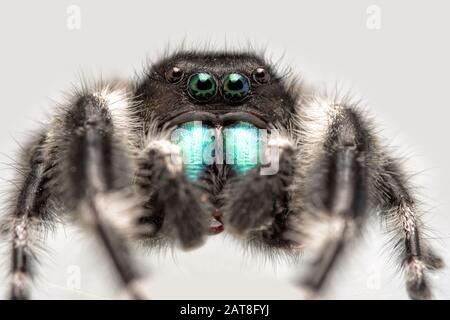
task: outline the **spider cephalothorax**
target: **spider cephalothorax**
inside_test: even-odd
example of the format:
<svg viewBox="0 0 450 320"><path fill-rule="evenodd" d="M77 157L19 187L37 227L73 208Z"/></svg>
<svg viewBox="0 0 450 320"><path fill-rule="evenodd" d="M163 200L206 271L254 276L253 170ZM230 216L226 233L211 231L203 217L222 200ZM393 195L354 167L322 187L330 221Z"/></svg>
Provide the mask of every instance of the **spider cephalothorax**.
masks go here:
<svg viewBox="0 0 450 320"><path fill-rule="evenodd" d="M157 122L160 126L179 129L176 141L183 154L184 171L191 180L202 180L204 189L208 191L209 199L214 217L222 224L223 187L227 185L227 180L238 174L246 173L258 165L259 155L264 156L262 136L265 131L268 135L273 124L287 126L291 119L290 114L294 112L295 104L295 97L284 81L276 73L273 67L260 57L251 54L239 53L230 54L222 53L197 53L183 52L167 58L151 68L137 88L139 114L145 114L146 124L154 126ZM204 160L204 152L210 149L215 153L209 164ZM218 226L213 220L216 232L222 231L223 225Z"/></svg>
<svg viewBox="0 0 450 320"><path fill-rule="evenodd" d="M313 256L302 284L315 293L322 289L350 241L357 236L370 212L378 211L399 243L402 266L406 269L407 288L411 298L430 298L431 294L426 277L426 271L442 267L442 262L423 240L416 202L395 160L385 150L356 106L347 99L330 98L303 87L285 75L281 76L269 62L255 53L185 51L176 53L151 66L142 78L134 82L117 82L91 87L85 86L58 109L46 128L40 131L25 149L20 161L20 191L14 194L6 224L12 238L11 297L15 299L27 298L35 245L42 238L37 234L43 225L52 225L64 211L91 228L110 256L120 280L134 298L143 298L135 284L140 276L133 265L127 242L140 241L149 246L176 243L186 250L198 246L210 235L226 231L259 248L296 256L305 247Z"/></svg>
<svg viewBox="0 0 450 320"><path fill-rule="evenodd" d="M167 122L175 124L189 120L201 120L210 121L220 124L228 121L247 120L259 126L264 126L268 123L287 122L290 113L294 111L295 100L286 88L286 84L275 72L274 68L260 57L251 54L201 53L183 52L167 58L150 68L146 78L139 86L137 92L138 96L149 110L157 114L161 122Z"/></svg>

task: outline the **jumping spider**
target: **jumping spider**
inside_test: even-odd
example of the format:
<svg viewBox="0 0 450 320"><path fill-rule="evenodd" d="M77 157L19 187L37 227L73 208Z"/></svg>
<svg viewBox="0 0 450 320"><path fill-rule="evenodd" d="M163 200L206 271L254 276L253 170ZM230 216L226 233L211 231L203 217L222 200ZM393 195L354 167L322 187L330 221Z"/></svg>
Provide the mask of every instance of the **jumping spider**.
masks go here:
<svg viewBox="0 0 450 320"><path fill-rule="evenodd" d="M151 247L177 243L184 249L194 248L202 244L208 236L226 231L263 250L279 251L294 255L310 248L316 248L301 284L312 292L318 293L328 281L347 244L357 236L370 212L379 213L395 236L406 278L407 291L412 299L426 299L432 296L426 277L427 271L441 268L443 264L422 237L417 205L396 159L390 156L357 106L348 99L322 95L280 72L260 55L252 52L233 52L179 51L150 66L140 80L125 82L117 81L90 86L86 85L72 93L68 101L60 106L46 128L36 134L24 150L19 163L19 191L14 194L5 229L11 236L12 253L10 298L28 299L36 246L40 245L44 228L53 225L64 212L90 228L107 252L122 284L133 298L145 298L135 285L140 276L132 262L129 246L130 241L140 241ZM268 175L262 171L275 164L276 170ZM207 162L201 157L208 153L214 161ZM209 154L207 141L215 146Z"/></svg>

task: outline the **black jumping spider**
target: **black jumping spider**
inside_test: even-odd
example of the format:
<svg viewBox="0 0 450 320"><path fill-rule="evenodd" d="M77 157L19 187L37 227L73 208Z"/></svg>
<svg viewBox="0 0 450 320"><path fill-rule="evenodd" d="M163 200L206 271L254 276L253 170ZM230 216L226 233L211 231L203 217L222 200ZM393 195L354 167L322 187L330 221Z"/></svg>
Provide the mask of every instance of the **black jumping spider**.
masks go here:
<svg viewBox="0 0 450 320"><path fill-rule="evenodd" d="M410 297L420 299L432 297L426 278L427 270L439 269L443 264L423 239L416 203L396 160L387 153L367 121L350 100L321 95L305 88L293 78L279 74L269 62L254 52L203 52L187 51L176 53L151 66L139 81L107 83L83 87L58 109L46 128L37 134L25 149L19 165L19 191L15 193L6 225L12 236L11 299L28 299L34 254L33 248L40 243L42 227L52 226L65 211L90 227L107 251L123 285L133 298L145 298L136 286L139 276L132 262L127 241L141 241L150 246L178 243L186 250L201 245L208 235L229 231L264 250L277 250L294 255L313 247L317 249L302 283L313 292L318 292L326 282L349 241L356 237L369 213L378 211L396 237ZM211 161L204 161L207 154Z"/></svg>

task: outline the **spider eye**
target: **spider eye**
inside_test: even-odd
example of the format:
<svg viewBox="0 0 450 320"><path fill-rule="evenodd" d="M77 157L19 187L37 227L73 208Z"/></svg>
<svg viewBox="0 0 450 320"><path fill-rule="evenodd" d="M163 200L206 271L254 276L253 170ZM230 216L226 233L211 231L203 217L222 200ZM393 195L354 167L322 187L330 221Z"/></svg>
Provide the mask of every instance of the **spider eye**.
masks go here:
<svg viewBox="0 0 450 320"><path fill-rule="evenodd" d="M243 99L248 95L250 90L250 86L249 81L247 77L241 74L237 73L229 73L225 78L223 82L223 93L226 99L233 101L238 101Z"/></svg>
<svg viewBox="0 0 450 320"><path fill-rule="evenodd" d="M207 73L198 73L191 76L188 81L188 92L191 97L197 100L201 101L205 101L211 98L216 95L217 89L217 82L211 74Z"/></svg>
<svg viewBox="0 0 450 320"><path fill-rule="evenodd" d="M267 70L263 68L258 68L254 70L253 74L253 78L256 82L260 84L264 84L269 82L271 77Z"/></svg>
<svg viewBox="0 0 450 320"><path fill-rule="evenodd" d="M166 71L165 76L168 82L173 83L178 83L182 78L184 73L182 69L178 67L175 66Z"/></svg>

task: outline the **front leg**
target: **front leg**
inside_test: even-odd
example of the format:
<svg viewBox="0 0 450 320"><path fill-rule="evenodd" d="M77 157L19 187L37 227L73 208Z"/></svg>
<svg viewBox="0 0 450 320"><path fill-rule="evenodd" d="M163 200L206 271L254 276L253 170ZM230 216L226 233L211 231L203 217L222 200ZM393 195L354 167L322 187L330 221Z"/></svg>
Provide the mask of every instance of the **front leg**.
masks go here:
<svg viewBox="0 0 450 320"><path fill-rule="evenodd" d="M409 296L413 299L428 299L432 298L432 292L429 283L428 276L428 272L443 268L444 264L443 260L431 249L430 245L424 235L423 229L427 229L426 228L420 218L420 209L400 167L395 160L385 155L384 163L377 177L378 185L376 197L380 206L381 215L389 232L393 237L395 247L399 252L401 267L405 269L406 285Z"/></svg>
<svg viewBox="0 0 450 320"><path fill-rule="evenodd" d="M402 265L406 270L408 293L412 299L426 299L432 297L424 272L442 267L442 262L423 242L415 201L404 181L404 177L395 162L386 155L366 121L357 109L345 102L339 103L320 98L316 98L301 107L297 116L300 155L299 178L293 191L293 208L284 237L304 245L311 254L311 259L301 284L311 296L317 295L327 285L342 257L348 250L348 244L360 234L368 213L372 210L381 210L391 230L399 241L398 247L402 248Z"/></svg>
<svg viewBox="0 0 450 320"><path fill-rule="evenodd" d="M124 290L131 297L138 299L147 297L145 293L140 287L141 274L128 247L128 241L133 235L135 218L139 218L141 202L134 196L132 184L132 152L128 142L133 140L131 132L127 130L132 123L129 111L129 101L127 92L120 85L112 85L94 89L86 88L74 94L70 101L57 113L45 131L37 137L26 149L17 174L25 176L13 198L14 206L7 219L7 231L11 231L12 240L11 287L11 299L28 299L31 281L36 273L36 257L40 247L44 245L46 227L53 228L67 210L69 214L68 218L75 220L94 234L104 250L118 276Z"/></svg>
<svg viewBox="0 0 450 320"><path fill-rule="evenodd" d="M359 234L367 216L369 202L371 193L369 179L372 174L373 165L376 161L376 149L370 132L359 113L346 103L338 103L317 97L301 106L296 117L296 125L298 129L300 155L299 160L298 182L292 192L294 208L289 218L289 227L284 237L293 241L303 244L310 255L309 263L301 283L311 297L317 295L326 286L348 247L348 243Z"/></svg>
<svg viewBox="0 0 450 320"><path fill-rule="evenodd" d="M270 166L260 165L242 175L238 175L227 181L224 191L224 204L222 208L226 227L232 232L239 235L252 237L259 236L267 243L277 246L282 246L286 244L279 236L281 233L287 218L288 206L288 188L293 182L296 160L294 142L285 134L281 134L277 131L273 131L269 137L265 154Z"/></svg>

